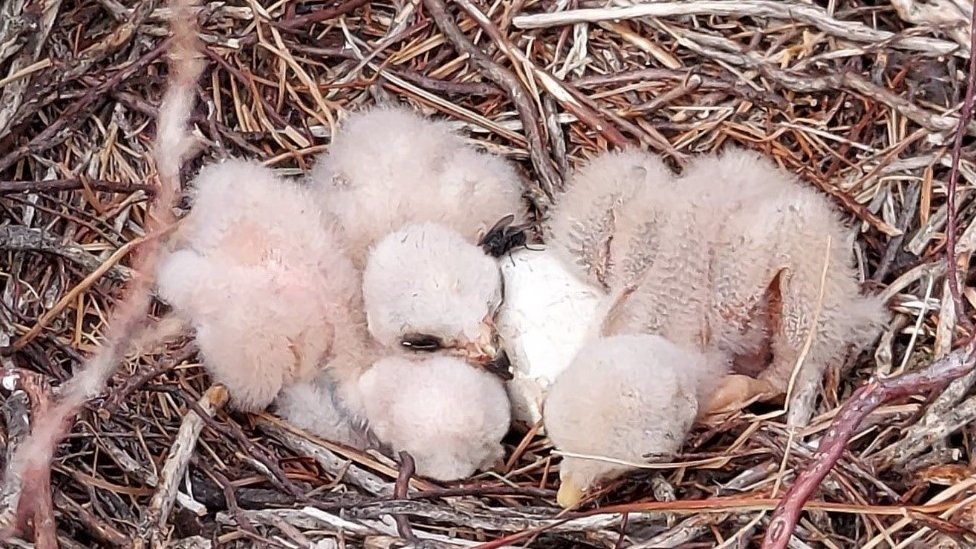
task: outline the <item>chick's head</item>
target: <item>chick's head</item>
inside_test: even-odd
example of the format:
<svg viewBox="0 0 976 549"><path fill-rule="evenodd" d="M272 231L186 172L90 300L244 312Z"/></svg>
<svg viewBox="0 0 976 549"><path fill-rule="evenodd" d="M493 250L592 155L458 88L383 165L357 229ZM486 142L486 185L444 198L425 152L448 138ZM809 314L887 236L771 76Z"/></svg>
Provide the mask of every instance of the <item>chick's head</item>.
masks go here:
<svg viewBox="0 0 976 549"><path fill-rule="evenodd" d="M499 353L493 318L502 298L502 279L496 262L451 229L435 223L420 223L406 226L386 236L371 249L363 277L363 295L369 331L374 338L386 347L399 347L419 352L429 352L443 349L477 363L492 362Z"/></svg>
<svg viewBox="0 0 976 549"><path fill-rule="evenodd" d="M510 405L502 382L496 377L457 358L435 355L419 361L403 356L385 358L374 364L358 381L370 430L382 442L397 452L406 451L414 458L418 474L439 480L454 480L468 477L477 470L490 467L504 455L501 440L508 431L510 422Z"/></svg>
<svg viewBox="0 0 976 549"><path fill-rule="evenodd" d="M594 340L581 349L571 365L554 381L544 405L544 420L547 433L557 449L570 455L565 457L560 467L561 484L557 499L561 506L570 507L579 502L585 492L634 468L632 464L671 457L678 451L698 412L700 400L706 395L713 375L716 380L725 372L725 363L715 363L701 353L686 351L658 336L644 335L625 335Z"/></svg>

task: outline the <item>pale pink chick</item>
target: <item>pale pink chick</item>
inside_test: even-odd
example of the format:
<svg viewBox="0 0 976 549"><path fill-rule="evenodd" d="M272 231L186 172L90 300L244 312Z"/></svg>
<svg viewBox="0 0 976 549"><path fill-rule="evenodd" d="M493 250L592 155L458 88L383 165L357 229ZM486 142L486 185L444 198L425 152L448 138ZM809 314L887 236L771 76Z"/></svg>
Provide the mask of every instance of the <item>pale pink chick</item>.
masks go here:
<svg viewBox="0 0 976 549"><path fill-rule="evenodd" d="M326 364L338 380L353 380L369 362L357 272L345 254L339 235L303 188L276 177L271 171L254 162L234 160L204 168L195 181L194 207L181 226L176 249L161 264L158 274L158 292L195 330L205 366L216 382L227 385L235 408L248 411L264 409L285 385L313 378Z"/></svg>
<svg viewBox="0 0 976 549"><path fill-rule="evenodd" d="M650 461L666 461L680 450L685 437L710 394L720 382L727 365L721 358L682 348L657 335L625 335L596 339L582 348L571 364L554 382L545 401L544 420L547 434L558 450L577 455L564 457L560 466L560 487L557 499L564 508L576 505L586 491L634 469L635 465Z"/></svg>
<svg viewBox="0 0 976 549"><path fill-rule="evenodd" d="M310 176L323 208L338 219L348 238L353 259L360 265L364 264L369 247L387 234L411 223L436 222L456 231L468 242L475 243L481 234L506 215L513 214L519 223L524 217L521 180L511 164L501 158L476 150L444 122L431 120L405 107L383 106L353 114L341 127L331 144L329 151L319 159Z"/></svg>
<svg viewBox="0 0 976 549"><path fill-rule="evenodd" d="M363 275L363 295L370 334L385 347L428 352L443 350L477 363L486 363L499 353L492 320L502 298L501 275L496 261L465 241L459 234L442 225L428 222L408 225L383 238L374 246Z"/></svg>
<svg viewBox="0 0 976 549"><path fill-rule="evenodd" d="M500 379L457 358L433 355L422 360L412 360L406 357L391 357L378 361L358 381L370 430L395 452L406 451L414 458L418 474L438 480L449 481L468 477L478 470L489 468L502 458L504 451L501 441L510 426L510 409L507 394Z"/></svg>

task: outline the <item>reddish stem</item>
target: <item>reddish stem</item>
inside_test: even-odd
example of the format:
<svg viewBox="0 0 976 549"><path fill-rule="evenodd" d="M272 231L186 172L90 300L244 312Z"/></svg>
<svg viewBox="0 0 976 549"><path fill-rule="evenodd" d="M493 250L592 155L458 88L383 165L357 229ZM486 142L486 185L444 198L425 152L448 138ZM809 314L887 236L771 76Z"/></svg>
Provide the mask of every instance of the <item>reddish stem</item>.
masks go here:
<svg viewBox="0 0 976 549"><path fill-rule="evenodd" d="M971 14L970 51L966 90L957 128L955 132L953 145L951 153L951 164L947 192L946 258L947 262L947 273L950 291L956 311L956 317L969 333L973 334L973 327L972 323L965 313L966 305L961 296L957 270L958 268L956 250L957 215L956 198L962 144L968 123L973 118L974 96L976 89L976 8Z"/></svg>
<svg viewBox="0 0 976 549"><path fill-rule="evenodd" d="M880 405L893 400L938 389L971 371L974 363L974 344L972 340L966 347L955 351L920 371L913 372L889 379L872 378L864 385L857 389L841 408L821 442L809 465L797 478L772 514L771 521L762 545L763 549L777 549L786 548L805 504L844 452L848 443L863 420Z"/></svg>

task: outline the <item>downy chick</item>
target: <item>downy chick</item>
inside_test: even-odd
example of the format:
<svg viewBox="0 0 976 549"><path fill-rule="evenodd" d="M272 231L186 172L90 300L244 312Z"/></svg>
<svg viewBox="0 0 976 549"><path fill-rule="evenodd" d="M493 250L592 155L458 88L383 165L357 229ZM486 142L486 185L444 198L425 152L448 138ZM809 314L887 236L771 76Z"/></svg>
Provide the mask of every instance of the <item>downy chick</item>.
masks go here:
<svg viewBox="0 0 976 549"><path fill-rule="evenodd" d="M458 232L463 239L473 244L483 232L503 217L514 214L517 222L525 216L520 180L513 167L501 158L481 152L469 145L444 122L431 120L405 107L383 106L353 114L343 125L333 140L328 153L320 157L312 171L311 178L324 209L337 218L348 239L354 262L364 266L369 248L387 234L411 223L436 222Z"/></svg>
<svg viewBox="0 0 976 549"><path fill-rule="evenodd" d="M388 357L377 362L360 378L359 385L371 431L395 452L406 451L415 459L418 474L442 481L455 480L468 477L477 470L490 467L504 455L501 440L509 429L510 418L509 403L503 385L497 377L455 358L434 355L421 360L412 360L406 357Z"/></svg>
<svg viewBox="0 0 976 549"><path fill-rule="evenodd" d="M479 364L485 364L495 359L498 349L493 322L494 314L502 299L501 276L496 261L465 241L458 233L440 224L428 222L408 225L386 236L374 246L363 275L363 293L369 332L382 346L420 352L433 352L442 350Z"/></svg>
<svg viewBox="0 0 976 549"><path fill-rule="evenodd" d="M851 350L861 350L877 336L888 314L879 296L861 294L848 232L839 215L826 196L804 185L758 153L732 148L719 155L701 157L690 166L676 185L687 188L693 196L700 188L703 202L691 206L704 210L724 208L726 221L713 226L710 306L706 322L715 346L735 356L735 369L770 385L780 394L785 393L795 366L802 357L788 416L790 424L806 424L812 414L816 392L827 366L841 363Z"/></svg>
<svg viewBox="0 0 976 549"><path fill-rule="evenodd" d="M657 333L676 343L721 351L734 359L732 384L744 384L749 392L782 394L786 389L792 370L809 338L810 348L799 372L797 399L791 406L790 423L806 423L813 406L810 400L827 364L840 360L851 346L865 345L876 333L884 314L878 299L860 295L842 223L825 196L803 186L758 154L732 149L720 155L696 158L680 179L664 179L633 192L631 200L614 208L608 230L582 232L584 239L564 228L580 224L573 219L554 222L551 239L567 251L570 261L587 267L591 281L602 268L602 279L613 303L603 324L604 333ZM621 184L587 168L574 178L572 190L578 198L590 192L603 193ZM633 167L634 159L608 154L593 164L621 161L623 169ZM566 195L558 207L563 207L571 196ZM821 276L825 282L820 300ZM591 197L585 203L600 203ZM594 208L597 215L607 210Z"/></svg>
<svg viewBox="0 0 976 549"><path fill-rule="evenodd" d="M263 410L285 385L312 378L327 363L338 379L356 378L364 360L366 340L357 272L346 255L339 235L304 189L276 177L271 171L254 162L234 160L204 168L196 179L194 206L180 227L174 250L161 262L157 280L159 295L194 329L204 363L214 380L229 387L233 406L243 411Z"/></svg>
<svg viewBox="0 0 976 549"><path fill-rule="evenodd" d="M362 293L368 298L370 333L384 344L423 350L446 349L481 364L504 359L497 354L492 317L502 289L498 266L486 260L476 241L481 233L511 213L520 221L524 215L519 178L513 168L504 160L475 150L444 123L432 121L405 108L381 107L352 115L335 138L327 155L320 159L311 176L323 206L338 219L349 242L354 262L367 270ZM478 305L466 298L464 310L451 311L440 291L481 299ZM378 303L371 296L386 300L391 294L391 284L398 293L405 284L416 292L387 303ZM433 331L410 325L418 312L443 314L447 317L425 316L420 323L432 323ZM410 266L418 271L404 271L397 266Z"/></svg>
<svg viewBox="0 0 976 549"><path fill-rule="evenodd" d="M591 283L604 288L609 298L601 331L606 337L622 334L658 334L679 346L703 352L708 379L720 379L730 364L736 373L697 388L706 412L733 401L785 393L793 367L806 345L810 346L797 380L797 399L790 406L789 422L799 425L808 421L817 384L827 364L840 360L850 347L868 343L884 315L877 298L861 296L839 218L824 197L803 187L756 154L733 150L721 156L697 159L679 180L659 172L637 190L619 174L633 173L636 180L656 160L631 153L606 155L579 172L554 211L549 244ZM552 413L546 400L546 429L551 433L590 420L606 427L603 416L612 418L614 409L593 415L593 404ZM601 440L593 453L615 455L627 448L622 440ZM623 387L614 392L606 387L601 401L613 403L629 389ZM648 348L633 360L644 360L655 372L656 352ZM578 501L578 485L563 492L562 502ZM598 338L589 347L600 353L607 340ZM638 430L630 431L635 441L650 440L660 445L660 439L644 439ZM555 383L574 378L570 367ZM687 427L683 427L675 442L679 446Z"/></svg>
<svg viewBox="0 0 976 549"><path fill-rule="evenodd" d="M666 461L678 452L704 401L719 382L724 364L720 358L681 348L658 335L622 335L593 340L583 348L551 387L544 408L545 425L549 438L560 451L583 456L598 456L619 462L566 455L560 465L560 486L557 499L562 507L573 507L587 490L634 469L636 464L653 461Z"/></svg>

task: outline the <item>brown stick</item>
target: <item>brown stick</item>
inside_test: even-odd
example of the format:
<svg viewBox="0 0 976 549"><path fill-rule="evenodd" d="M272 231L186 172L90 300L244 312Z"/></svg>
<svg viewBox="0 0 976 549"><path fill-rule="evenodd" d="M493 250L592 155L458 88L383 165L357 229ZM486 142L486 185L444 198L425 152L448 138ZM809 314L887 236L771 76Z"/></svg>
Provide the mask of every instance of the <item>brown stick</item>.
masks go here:
<svg viewBox="0 0 976 549"><path fill-rule="evenodd" d="M31 434L8 463L4 481L4 494L11 492L9 501L0 501L19 511L26 509L40 515L40 522L46 525L53 520L53 513L45 514L44 506L50 503L50 466L58 443L70 429L74 417L88 400L98 395L121 361L129 340L143 321L150 303L155 270L160 255L159 236L175 223L172 207L180 189L179 171L183 161L192 151L195 143L185 128L195 101L195 86L205 66L198 54L200 50L194 17L186 13L196 0L174 0L173 21L173 39L167 42L170 46L170 84L160 105L154 154L159 180L158 190L150 206L146 227L149 236L135 263L136 276L110 319L111 330L104 344L79 372L64 384L58 402L39 410ZM0 519L0 541L8 539L19 525ZM94 101L94 89L68 110L83 111ZM149 62L163 51L158 49L143 57L134 66ZM13 162L18 149L5 156L0 163ZM107 81L117 83L128 71L120 71L118 75ZM0 518L9 518L9 509L0 509ZM21 520L24 513L15 511L14 516ZM56 122L36 138L46 135ZM49 543L47 538L34 541ZM20 487L19 492L9 487ZM49 532L54 535L52 523Z"/></svg>
<svg viewBox="0 0 976 549"><path fill-rule="evenodd" d="M159 475L159 485L141 519L139 527L139 537L133 541L133 549L140 549L150 543L154 546L158 545L154 541L163 529L172 510L181 481L182 481L199 436L205 424L204 416L213 416L228 400L228 391L223 385L213 385L203 395L199 403L199 408L203 414L189 409L185 415Z"/></svg>
<svg viewBox="0 0 976 549"><path fill-rule="evenodd" d="M803 470L773 512L763 544L762 549L781 549L786 547L798 521L804 505L840 458L861 422L880 405L896 399L935 390L971 371L976 359L973 340L965 348L957 350L920 371L910 373L889 379L873 378L854 392L849 399L841 408L821 442L808 467Z"/></svg>
<svg viewBox="0 0 976 549"><path fill-rule="evenodd" d="M955 133L951 156L951 166L947 190L946 254L949 287L955 307L956 316L964 327L972 334L973 330L972 323L966 314L966 304L961 295L957 271L958 267L958 258L956 252L957 211L956 200L960 158L963 139L966 133L965 128L968 122L972 120L974 103L974 92L976 92L976 54L971 53L967 75L967 85L958 127ZM970 46L970 52L976 52L976 9L973 8L971 17Z"/></svg>
<svg viewBox="0 0 976 549"><path fill-rule="evenodd" d="M143 191L152 195L154 188L150 185L134 183L128 183L100 180L86 180L80 179L59 179L39 181L0 181L0 195L11 193L29 192L33 193L40 192L51 192L82 189L87 187L93 190L120 193L129 193L137 191Z"/></svg>
<svg viewBox="0 0 976 549"><path fill-rule="evenodd" d="M541 133L540 117L522 84L513 72L497 64L481 49L477 47L466 37L450 15L443 0L424 0L424 5L440 30L453 45L457 51L468 55L473 65L486 77L504 89L518 111L529 146L529 153L534 168L541 180L543 189L550 199L555 191L562 188L562 181L546 152L547 148Z"/></svg>
<svg viewBox="0 0 976 549"><path fill-rule="evenodd" d="M409 483L415 469L415 464L411 455L405 451L399 452L400 462L399 473L395 483L394 492L394 498L403 500L408 498ZM398 532L401 537L409 541L416 541L416 537L405 514L394 514L393 517L396 524Z"/></svg>
<svg viewBox="0 0 976 549"><path fill-rule="evenodd" d="M364 5L368 4L369 0L350 0L333 7L317 10L307 14L290 18L282 21L278 24L285 30L294 31L308 28L313 24L333 19L350 12Z"/></svg>

